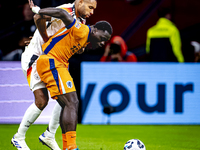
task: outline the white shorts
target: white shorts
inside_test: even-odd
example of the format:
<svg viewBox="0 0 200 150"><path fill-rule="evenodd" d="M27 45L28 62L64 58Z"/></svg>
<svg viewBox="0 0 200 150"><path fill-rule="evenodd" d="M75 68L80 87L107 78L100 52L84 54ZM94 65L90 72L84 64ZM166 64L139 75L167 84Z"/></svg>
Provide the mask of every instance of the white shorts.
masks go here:
<svg viewBox="0 0 200 150"><path fill-rule="evenodd" d="M21 62L22 69L26 79L27 79L30 89L34 92L35 90L43 88L47 88L46 87L45 83L42 82L37 72L36 65L36 60L37 60L39 56L35 55L32 55L32 56L28 54L24 53L22 53Z"/></svg>

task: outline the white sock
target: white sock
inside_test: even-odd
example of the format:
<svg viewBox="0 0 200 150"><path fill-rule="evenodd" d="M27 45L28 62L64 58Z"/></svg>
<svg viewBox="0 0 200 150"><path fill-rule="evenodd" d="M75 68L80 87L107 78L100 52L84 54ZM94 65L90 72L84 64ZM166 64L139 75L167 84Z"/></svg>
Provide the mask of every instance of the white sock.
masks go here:
<svg viewBox="0 0 200 150"><path fill-rule="evenodd" d="M50 120L48 128L49 128L50 133L53 133L55 135L56 132L58 127L59 127L60 123L59 125L60 115L62 108L57 102L56 105L55 105L52 113L51 120Z"/></svg>
<svg viewBox="0 0 200 150"><path fill-rule="evenodd" d="M36 103L34 103L30 105L28 109L27 109L25 113L18 129L17 137L18 135L18 137L21 136L25 138L25 135L31 124L33 124L37 118L38 118L42 111L34 104Z"/></svg>

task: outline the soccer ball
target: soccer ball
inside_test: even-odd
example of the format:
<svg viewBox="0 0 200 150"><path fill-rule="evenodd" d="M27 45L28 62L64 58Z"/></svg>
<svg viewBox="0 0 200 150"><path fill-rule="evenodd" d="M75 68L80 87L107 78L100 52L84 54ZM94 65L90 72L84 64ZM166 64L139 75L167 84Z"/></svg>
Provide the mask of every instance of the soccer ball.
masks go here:
<svg viewBox="0 0 200 150"><path fill-rule="evenodd" d="M146 150L145 145L143 144L144 143L137 139L132 139L128 141L127 141L125 145L124 146L124 150Z"/></svg>

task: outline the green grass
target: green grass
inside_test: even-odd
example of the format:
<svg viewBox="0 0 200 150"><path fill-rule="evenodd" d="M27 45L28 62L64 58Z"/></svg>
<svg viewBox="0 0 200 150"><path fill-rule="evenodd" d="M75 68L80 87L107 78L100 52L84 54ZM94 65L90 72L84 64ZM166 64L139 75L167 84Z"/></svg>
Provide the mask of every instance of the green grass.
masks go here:
<svg viewBox="0 0 200 150"><path fill-rule="evenodd" d="M181 126L175 125L83 125L79 124L77 128L77 144L81 150L123 150L123 147L126 141L130 139L136 138L141 140L145 145L147 150L200 150L200 126L196 125L192 126L192 125L187 126L185 125ZM32 125L28 131L26 135L26 141L31 150L50 150L38 142L38 136L46 130L47 125ZM10 141L12 137L15 133L17 131L18 125L0 125L0 150L15 150L16 148L11 146ZM56 139L60 147L62 148L61 130L59 128L56 134Z"/></svg>

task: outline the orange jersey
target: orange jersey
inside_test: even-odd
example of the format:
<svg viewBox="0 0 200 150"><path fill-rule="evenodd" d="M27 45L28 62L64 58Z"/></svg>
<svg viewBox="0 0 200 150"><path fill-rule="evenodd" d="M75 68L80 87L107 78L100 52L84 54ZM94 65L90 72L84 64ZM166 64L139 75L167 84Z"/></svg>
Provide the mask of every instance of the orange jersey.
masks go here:
<svg viewBox="0 0 200 150"><path fill-rule="evenodd" d="M61 29L54 35L45 43L42 45L42 49L46 55L56 58L59 61L63 63L67 66L68 66L68 62L69 58L82 48L85 47L89 43L87 42L90 34L90 27L86 25L80 23L74 19L74 21L68 26Z"/></svg>

